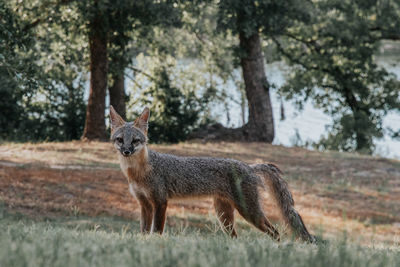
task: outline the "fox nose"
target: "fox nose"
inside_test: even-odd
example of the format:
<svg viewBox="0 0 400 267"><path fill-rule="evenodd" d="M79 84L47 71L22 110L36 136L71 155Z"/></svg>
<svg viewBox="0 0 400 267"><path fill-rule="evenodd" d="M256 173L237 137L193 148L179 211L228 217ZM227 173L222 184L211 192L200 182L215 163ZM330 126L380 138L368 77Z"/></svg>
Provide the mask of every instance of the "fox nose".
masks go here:
<svg viewBox="0 0 400 267"><path fill-rule="evenodd" d="M132 153L128 150L125 150L122 152L124 156L128 156Z"/></svg>

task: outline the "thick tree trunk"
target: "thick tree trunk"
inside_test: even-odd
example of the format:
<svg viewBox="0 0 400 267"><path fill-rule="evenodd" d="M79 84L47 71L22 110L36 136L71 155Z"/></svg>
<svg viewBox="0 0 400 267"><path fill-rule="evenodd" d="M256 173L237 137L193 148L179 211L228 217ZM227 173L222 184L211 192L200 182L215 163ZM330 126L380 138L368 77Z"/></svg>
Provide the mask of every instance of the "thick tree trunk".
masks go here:
<svg viewBox="0 0 400 267"><path fill-rule="evenodd" d="M347 104L350 108L352 112L355 123L354 127L354 131L356 135L356 151L363 152L371 154L373 145L372 141L372 137L366 134L365 123L367 121L370 114L367 110L363 110L360 103L352 92L347 85L344 85L344 95ZM346 80L344 77L342 80Z"/></svg>
<svg viewBox="0 0 400 267"><path fill-rule="evenodd" d="M112 105L119 115L124 119L126 119L126 101L125 103L126 98L125 94L124 77L123 72L122 70L122 74L113 74L113 82L112 86L109 87L110 105Z"/></svg>
<svg viewBox="0 0 400 267"><path fill-rule="evenodd" d="M101 18L96 18L90 25L89 41L90 49L90 91L87 108L85 126L82 139L93 140L107 140L105 122L105 100L107 85L108 62L107 55L107 34L101 30Z"/></svg>
<svg viewBox="0 0 400 267"><path fill-rule="evenodd" d="M274 124L272 107L269 92L269 86L265 75L263 55L261 49L261 44L258 32L247 38L243 31L239 31L240 47L245 54L241 59L241 63L245 85L246 94L249 107L249 116L248 122L243 129L245 139L249 141L259 141L271 143L274 138Z"/></svg>
<svg viewBox="0 0 400 267"><path fill-rule="evenodd" d="M368 134L368 129L365 128L368 116L367 112L365 112L359 109L355 110L353 110L353 115L355 122L354 129L356 136L356 150L359 152L363 153L372 154L373 150L373 143L371 134Z"/></svg>

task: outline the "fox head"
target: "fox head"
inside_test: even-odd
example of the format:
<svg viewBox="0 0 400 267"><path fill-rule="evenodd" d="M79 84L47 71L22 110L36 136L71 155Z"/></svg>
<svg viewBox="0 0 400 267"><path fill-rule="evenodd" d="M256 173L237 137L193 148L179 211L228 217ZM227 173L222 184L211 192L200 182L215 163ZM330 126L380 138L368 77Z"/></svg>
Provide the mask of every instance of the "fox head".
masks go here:
<svg viewBox="0 0 400 267"><path fill-rule="evenodd" d="M148 120L150 113L149 109L146 107L138 118L133 122L125 122L112 106L110 106L111 139L115 148L120 152L122 156L127 157L137 154L146 147L147 141Z"/></svg>

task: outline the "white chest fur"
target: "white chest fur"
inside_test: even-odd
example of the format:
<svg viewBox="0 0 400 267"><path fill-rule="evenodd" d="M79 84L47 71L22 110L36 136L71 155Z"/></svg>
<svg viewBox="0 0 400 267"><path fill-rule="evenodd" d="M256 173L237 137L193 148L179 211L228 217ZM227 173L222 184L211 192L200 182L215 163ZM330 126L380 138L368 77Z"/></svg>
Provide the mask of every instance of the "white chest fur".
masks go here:
<svg viewBox="0 0 400 267"><path fill-rule="evenodd" d="M120 166L122 171L127 178L129 178L128 175L128 168L138 168L137 164L135 159L130 157L124 157L120 155L119 156Z"/></svg>
<svg viewBox="0 0 400 267"><path fill-rule="evenodd" d="M131 195L137 199L139 195L147 198L149 197L149 193L148 192L144 187L138 186L135 182L131 182L130 184L129 182L129 191Z"/></svg>
<svg viewBox="0 0 400 267"><path fill-rule="evenodd" d="M135 198L137 198L136 195L135 191L134 190L134 185L135 184L131 183L129 185L129 191L131 195Z"/></svg>

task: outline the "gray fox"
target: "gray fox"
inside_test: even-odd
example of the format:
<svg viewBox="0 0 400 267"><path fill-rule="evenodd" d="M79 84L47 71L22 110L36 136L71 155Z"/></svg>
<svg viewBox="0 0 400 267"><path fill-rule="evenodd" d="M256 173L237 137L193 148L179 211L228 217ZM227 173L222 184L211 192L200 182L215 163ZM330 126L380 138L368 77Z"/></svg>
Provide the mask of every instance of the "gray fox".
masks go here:
<svg viewBox="0 0 400 267"><path fill-rule="evenodd" d="M134 122L125 122L117 113L110 105L111 135L111 140L118 153L121 168L129 183L129 190L141 205L141 229L142 233L151 232L163 233L166 217L167 204L169 199L177 198L209 196L213 197L215 210L224 230L233 237L237 236L234 226L234 208L238 211L247 221L276 240L280 239L279 233L266 217L261 207L259 188L267 186L277 202L286 221L297 236L308 242L314 242L315 238L307 230L301 217L294 208L294 201L286 183L281 177L281 172L274 164L261 164L249 165L240 161L231 159L204 157L180 157L168 154L162 154L147 148L147 141L148 121L150 112L147 107Z"/></svg>

